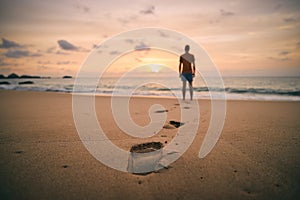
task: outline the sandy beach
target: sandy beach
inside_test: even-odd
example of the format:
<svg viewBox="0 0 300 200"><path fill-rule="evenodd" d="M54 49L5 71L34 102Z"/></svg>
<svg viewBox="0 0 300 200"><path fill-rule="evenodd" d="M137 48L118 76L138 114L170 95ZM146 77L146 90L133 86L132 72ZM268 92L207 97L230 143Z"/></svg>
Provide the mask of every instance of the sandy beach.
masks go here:
<svg viewBox="0 0 300 200"><path fill-rule="evenodd" d="M1 108L0 123L0 180L1 184L0 193L0 199L149 199L300 199L300 106L300 102L252 101L227 101L227 116L221 137L212 152L206 158L198 159L198 153L210 121L210 100L199 100L200 112L200 125L195 140L187 152L167 169L146 175L136 175L117 171L106 166L97 160L89 153L80 140L75 127L72 114L72 95L60 93L17 91L8 91L0 90L0 104ZM123 149L128 151L132 145L143 141L132 137L123 133L114 122L110 109L110 97L99 97L95 101L99 123L111 141ZM130 110L133 120L140 125L147 125L150 119L147 112L151 104L162 104L167 110L167 120L180 120L180 108L176 99L160 98L145 98L137 97L131 99ZM157 141L164 143L170 142L177 132L178 128L170 129L164 128L155 136L144 141Z"/></svg>

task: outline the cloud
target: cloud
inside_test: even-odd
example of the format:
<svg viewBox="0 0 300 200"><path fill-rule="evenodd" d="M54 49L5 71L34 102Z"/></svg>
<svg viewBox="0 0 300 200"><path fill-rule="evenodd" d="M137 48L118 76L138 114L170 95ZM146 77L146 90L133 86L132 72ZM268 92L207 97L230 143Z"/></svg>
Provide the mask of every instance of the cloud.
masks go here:
<svg viewBox="0 0 300 200"><path fill-rule="evenodd" d="M282 61L288 61L291 59L287 57L282 58L270 57L267 58L271 60Z"/></svg>
<svg viewBox="0 0 300 200"><path fill-rule="evenodd" d="M46 53L53 53L56 48L57 47L49 47L46 51Z"/></svg>
<svg viewBox="0 0 300 200"><path fill-rule="evenodd" d="M69 51L78 51L79 49L78 47L72 44L65 40L59 40L57 41L61 49Z"/></svg>
<svg viewBox="0 0 300 200"><path fill-rule="evenodd" d="M121 52L114 50L115 51L111 51L110 54L112 55L116 55L121 53Z"/></svg>
<svg viewBox="0 0 300 200"><path fill-rule="evenodd" d="M134 49L138 51L146 50L150 50L150 47L143 42L139 43L141 44L136 45Z"/></svg>
<svg viewBox="0 0 300 200"><path fill-rule="evenodd" d="M150 6L147 8L140 11L141 14L145 14L146 15L150 14L154 14L155 6L151 5L153 6Z"/></svg>
<svg viewBox="0 0 300 200"><path fill-rule="evenodd" d="M220 12L221 16L231 16L235 15L235 13L221 9L220 8Z"/></svg>
<svg viewBox="0 0 300 200"><path fill-rule="evenodd" d="M217 24L221 21L217 19L218 20L209 20L209 24Z"/></svg>
<svg viewBox="0 0 300 200"><path fill-rule="evenodd" d="M0 68L0 73L3 74L9 74L11 72L11 68Z"/></svg>
<svg viewBox="0 0 300 200"><path fill-rule="evenodd" d="M128 19L122 18L118 18L118 20L120 23L124 25L130 22Z"/></svg>
<svg viewBox="0 0 300 200"><path fill-rule="evenodd" d="M133 44L134 42L134 40L132 39L125 39L125 43L126 42L130 44Z"/></svg>
<svg viewBox="0 0 300 200"><path fill-rule="evenodd" d="M22 45L21 45L16 42L9 40L8 40L4 38L2 38L2 44L0 44L0 48L15 48L22 47Z"/></svg>
<svg viewBox="0 0 300 200"><path fill-rule="evenodd" d="M278 53L280 54L278 55L286 55L291 53L288 51L282 51Z"/></svg>
<svg viewBox="0 0 300 200"><path fill-rule="evenodd" d="M160 36L166 38L171 37L169 35L160 30L158 31L160 35Z"/></svg>
<svg viewBox="0 0 300 200"><path fill-rule="evenodd" d="M78 4L74 5L75 8L84 12L85 13L89 13L90 12L90 8L88 6L80 4Z"/></svg>
<svg viewBox="0 0 300 200"><path fill-rule="evenodd" d="M102 45L93 44L92 47L94 49L100 48L101 46Z"/></svg>
<svg viewBox="0 0 300 200"><path fill-rule="evenodd" d="M0 60L0 67L6 66L10 65L9 64L5 62L1 59Z"/></svg>
<svg viewBox="0 0 300 200"><path fill-rule="evenodd" d="M125 25L137 19L138 17L135 15L131 15L131 16L119 18L117 20L123 25Z"/></svg>
<svg viewBox="0 0 300 200"><path fill-rule="evenodd" d="M37 67L37 68L45 70L49 69L51 67L44 65L40 65L38 66Z"/></svg>
<svg viewBox="0 0 300 200"><path fill-rule="evenodd" d="M281 4L277 4L274 6L274 10L278 10L283 7L282 6Z"/></svg>
<svg viewBox="0 0 300 200"><path fill-rule="evenodd" d="M38 61L37 63L42 65L47 64L52 64L52 62L50 61Z"/></svg>
<svg viewBox="0 0 300 200"><path fill-rule="evenodd" d="M66 65L72 63L69 61L60 61L55 64L59 65Z"/></svg>
<svg viewBox="0 0 300 200"><path fill-rule="evenodd" d="M284 20L283 18L284 22L290 23L291 22L296 22L298 21L294 18L284 18Z"/></svg>
<svg viewBox="0 0 300 200"><path fill-rule="evenodd" d="M60 55L71 55L69 53L60 51L59 50L55 52L57 53L55 54Z"/></svg>
<svg viewBox="0 0 300 200"><path fill-rule="evenodd" d="M93 43L93 48L101 48L99 47L104 48L108 48L108 46L103 44L98 44L100 45L94 44Z"/></svg>
<svg viewBox="0 0 300 200"><path fill-rule="evenodd" d="M37 57L42 55L39 53L33 53L27 50L10 50L8 51L4 54L4 55L9 58L14 58L29 57Z"/></svg>

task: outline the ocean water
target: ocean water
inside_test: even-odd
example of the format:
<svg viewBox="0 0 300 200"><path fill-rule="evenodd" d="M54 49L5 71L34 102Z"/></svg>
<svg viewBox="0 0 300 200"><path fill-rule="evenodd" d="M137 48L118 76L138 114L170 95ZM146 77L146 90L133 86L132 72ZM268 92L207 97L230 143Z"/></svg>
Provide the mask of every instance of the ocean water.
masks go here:
<svg viewBox="0 0 300 200"><path fill-rule="evenodd" d="M223 77L226 98L230 100L259 100L282 101L300 101L300 77ZM182 84L179 78L161 77L142 77L128 78L120 85L116 85L118 78L107 78L101 78L96 88L92 83L96 80L91 78L86 78L84 82L85 84L80 86L80 89L76 92L83 94L109 95L113 94L122 95L128 95L128 91L133 91L132 96L150 96L173 97L176 95L181 95L181 88ZM35 91L72 93L73 91L75 79L50 78L52 79L3 79L0 81L8 81L11 85L0 85L0 89L11 90L22 90ZM194 93L195 99L209 99L212 95L215 99L224 90L216 84L208 88L205 83L200 77L196 77L194 81ZM160 79L164 78L169 87L164 86L156 83ZM23 85L17 84L24 81L33 81L35 84ZM146 84L137 87L137 83L142 81ZM189 97L188 88L187 86L187 98ZM212 84L214 81L212 77Z"/></svg>

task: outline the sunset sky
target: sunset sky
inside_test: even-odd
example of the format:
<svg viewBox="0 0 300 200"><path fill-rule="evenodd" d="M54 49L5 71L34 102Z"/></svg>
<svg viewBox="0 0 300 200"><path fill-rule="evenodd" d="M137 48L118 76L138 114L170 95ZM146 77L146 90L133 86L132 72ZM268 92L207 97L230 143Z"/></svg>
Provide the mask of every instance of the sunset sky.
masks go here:
<svg viewBox="0 0 300 200"><path fill-rule="evenodd" d="M0 7L0 36L2 40L0 47L0 73L7 75L13 72L20 74L29 74L47 76L75 75L79 68L93 48L105 40L121 32L144 27L158 27L170 29L183 33L204 47L221 72L225 76L300 76L300 0L281 1L277 0L243 0L214 1L208 0L160 0L156 1L146 0L125 1L117 0L87 0L83 1L63 0L42 1L34 0L2 0ZM138 63L130 62L135 53L122 57L118 62L120 72L124 71L134 65L152 64L159 63L171 66L174 69L178 67L176 55L169 55L155 51L151 51ZM154 72L157 66L152 65ZM202 66L197 66L200 70Z"/></svg>

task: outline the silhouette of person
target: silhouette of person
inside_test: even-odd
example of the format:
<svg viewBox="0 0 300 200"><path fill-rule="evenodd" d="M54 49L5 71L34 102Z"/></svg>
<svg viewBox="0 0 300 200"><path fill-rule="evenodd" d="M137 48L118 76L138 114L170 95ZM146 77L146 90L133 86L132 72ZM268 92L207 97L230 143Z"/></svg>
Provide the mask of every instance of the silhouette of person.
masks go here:
<svg viewBox="0 0 300 200"><path fill-rule="evenodd" d="M179 69L179 76L181 79L183 84L182 89L183 100L185 100L186 88L186 83L188 80L189 84L190 94L190 99L193 100L193 84L192 86L193 79L195 76L195 60L194 55L193 55L189 53L190 47L191 46L187 45L185 47L185 52L184 54L180 56Z"/></svg>

